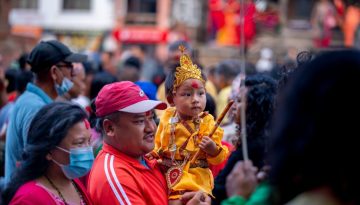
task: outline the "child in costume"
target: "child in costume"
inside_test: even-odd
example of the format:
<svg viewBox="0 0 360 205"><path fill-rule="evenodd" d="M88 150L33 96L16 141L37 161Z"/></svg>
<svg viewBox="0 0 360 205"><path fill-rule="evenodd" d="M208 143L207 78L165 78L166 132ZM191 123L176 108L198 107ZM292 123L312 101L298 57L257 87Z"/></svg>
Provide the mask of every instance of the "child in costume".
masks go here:
<svg viewBox="0 0 360 205"><path fill-rule="evenodd" d="M161 118L155 138L155 148L151 155L160 157L160 161L163 165L169 191L169 204L179 204L179 199L185 192L201 190L210 195L213 188L213 176L209 168L209 164L217 165L225 160L228 154L228 150L226 146L222 146L221 141L223 134L223 130L219 127L212 136L208 137L215 124L213 116L204 111L206 100L205 80L199 68L193 63L188 55L184 53L185 47L179 46L182 53L180 60L180 66L173 70L167 77L165 83L166 96L168 101L173 107L167 108ZM194 163L189 162L198 150L202 151Z"/></svg>

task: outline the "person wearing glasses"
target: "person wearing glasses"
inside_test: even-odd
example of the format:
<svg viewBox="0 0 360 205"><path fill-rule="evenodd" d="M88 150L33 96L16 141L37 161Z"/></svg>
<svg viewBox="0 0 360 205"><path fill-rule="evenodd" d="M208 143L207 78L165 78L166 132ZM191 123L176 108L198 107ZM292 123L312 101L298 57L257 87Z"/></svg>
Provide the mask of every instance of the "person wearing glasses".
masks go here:
<svg viewBox="0 0 360 205"><path fill-rule="evenodd" d="M50 41L43 41L34 47L28 57L27 62L31 65L31 70L35 76L35 82L27 84L26 90L16 101L12 112L10 115L9 125L6 134L7 138L6 142L5 161L5 184L8 183L12 174L20 164L22 158L21 154L27 142L27 135L30 123L37 112L39 110L44 106L51 103L58 97L69 91L73 85L72 79L74 75L72 62L82 62L86 60L88 56L71 52L67 46L56 40L52 40Z"/></svg>

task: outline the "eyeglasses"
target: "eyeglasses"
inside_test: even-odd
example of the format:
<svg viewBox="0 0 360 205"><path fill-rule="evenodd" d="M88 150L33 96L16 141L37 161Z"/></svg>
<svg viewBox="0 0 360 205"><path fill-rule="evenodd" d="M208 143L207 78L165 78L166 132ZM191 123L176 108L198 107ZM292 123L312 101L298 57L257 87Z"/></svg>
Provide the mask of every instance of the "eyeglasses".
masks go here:
<svg viewBox="0 0 360 205"><path fill-rule="evenodd" d="M68 70L73 70L74 68L75 67L71 64L58 64L55 66L60 67L64 67L70 69Z"/></svg>

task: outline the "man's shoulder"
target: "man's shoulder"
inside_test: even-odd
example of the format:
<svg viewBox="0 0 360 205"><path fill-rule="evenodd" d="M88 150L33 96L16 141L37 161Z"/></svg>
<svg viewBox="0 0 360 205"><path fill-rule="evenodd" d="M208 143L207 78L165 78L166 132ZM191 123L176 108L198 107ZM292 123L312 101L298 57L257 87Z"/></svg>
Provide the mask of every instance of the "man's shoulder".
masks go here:
<svg viewBox="0 0 360 205"><path fill-rule="evenodd" d="M33 112L38 110L47 104L40 96L34 93L26 91L21 95L19 97L16 101L14 105L13 113L17 115L21 115L25 114L29 112L33 113Z"/></svg>
<svg viewBox="0 0 360 205"><path fill-rule="evenodd" d="M89 176L89 184L90 190L97 187L110 188L109 184L118 182L127 184L125 186L137 186L141 179L142 172L136 169L128 162L114 155L108 153L102 152L97 156L95 160Z"/></svg>
<svg viewBox="0 0 360 205"><path fill-rule="evenodd" d="M121 159L121 157L112 154L110 153L102 152L100 153L99 153L94 162L93 168L92 171L94 171L94 174L98 174L103 173L101 174L105 176L105 175L107 171L110 175L112 171L116 171L116 175L127 177L131 176L134 171L136 171L132 164L125 160Z"/></svg>
<svg viewBox="0 0 360 205"><path fill-rule="evenodd" d="M45 105L46 104L39 95L33 92L25 91L22 95L21 94L17 100L16 99L15 106L31 106L38 105L40 103L41 105Z"/></svg>

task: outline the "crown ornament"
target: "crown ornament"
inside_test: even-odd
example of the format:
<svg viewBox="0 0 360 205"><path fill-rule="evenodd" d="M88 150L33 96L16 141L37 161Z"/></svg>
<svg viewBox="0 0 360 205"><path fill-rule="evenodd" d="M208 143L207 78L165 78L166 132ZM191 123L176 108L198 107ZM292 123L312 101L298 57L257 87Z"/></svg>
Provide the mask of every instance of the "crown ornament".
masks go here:
<svg viewBox="0 0 360 205"><path fill-rule="evenodd" d="M190 57L186 54L185 53L186 48L182 45L180 45L179 48L180 52L182 53L180 59L180 67L176 67L175 77L174 88L173 92L177 91L176 90L185 80L190 79L195 79L199 80L203 83L205 83L205 81L202 77L201 75L201 71L197 65L193 63Z"/></svg>

